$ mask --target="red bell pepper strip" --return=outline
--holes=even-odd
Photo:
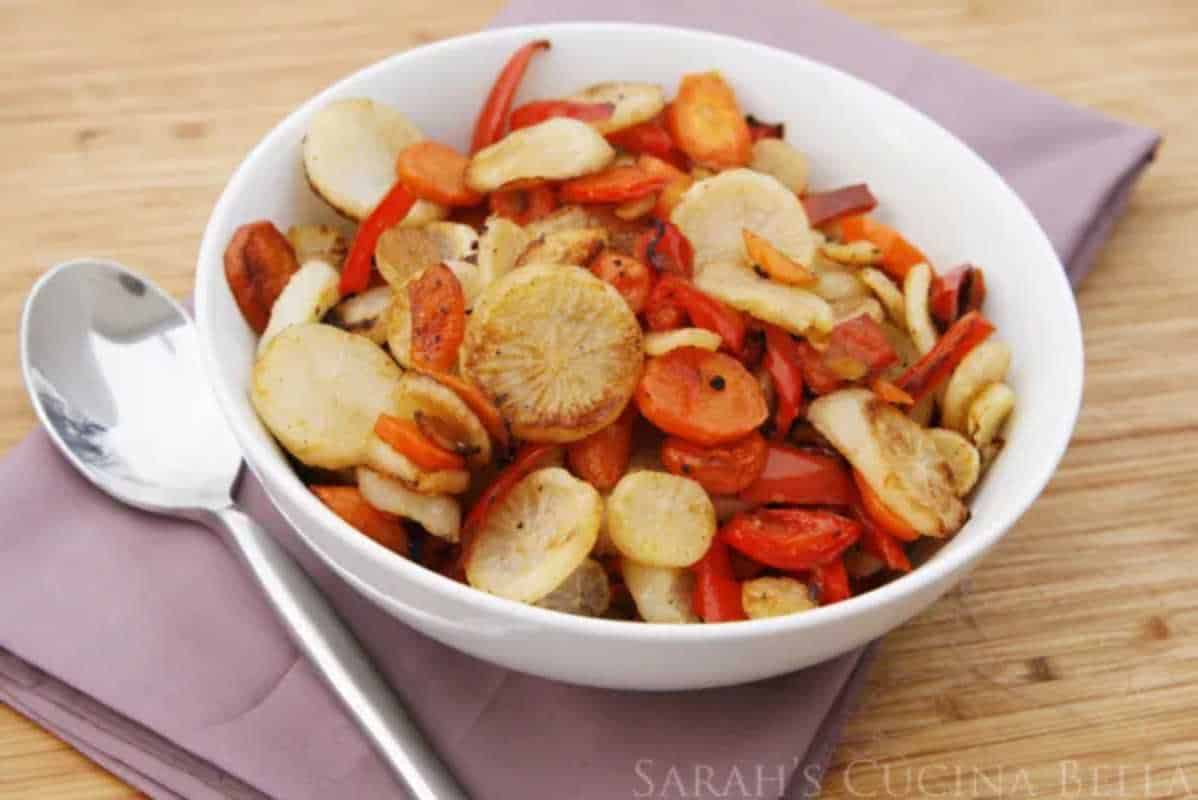
[[[751,139],[755,143],[761,139],[768,138],[783,139],[785,132],[785,123],[780,122],[776,123],[767,123],[757,119],[752,113],[746,116],[746,121],[749,127]]]
[[[559,188],[559,196],[562,201],[569,203],[591,204],[600,203],[618,203],[642,198],[659,190],[668,182],[668,178],[648,173],[633,165],[610,167],[602,171],[576,178],[563,182]]]
[[[398,181],[361,224],[350,248],[342,270],[339,286],[341,295],[354,294],[365,290],[370,284],[375,247],[381,234],[404,219],[416,201],[416,197]]]
[[[608,134],[606,138],[614,146],[633,154],[648,154],[667,162],[684,171],[689,169],[688,159],[676,146],[665,125],[664,112],[651,120]]]
[[[877,205],[877,201],[866,184],[856,184],[832,190],[805,194],[800,198],[807,214],[810,226],[820,226],[847,216],[864,214],[874,209]]]
[[[679,275],[688,279],[693,278],[693,249],[689,241],[676,226],[669,222],[655,221],[653,226],[639,236],[634,245],[634,256],[644,263],[656,269],[659,273]]]
[[[741,500],[756,504],[816,505],[850,507],[856,500],[857,495],[850,471],[843,461],[834,455],[810,449],[802,449],[772,442],[768,448],[765,466],[758,478],[738,495]]]
[[[822,355],[807,339],[796,343],[805,384],[814,394],[820,395],[827,394],[839,388],[844,380],[839,375],[828,367]]]
[[[773,438],[782,439],[787,436],[803,405],[803,380],[797,343],[788,332],[774,325],[766,325],[766,348],[763,364],[771,378],[777,397],[777,408],[775,412]]]
[[[897,386],[907,392],[916,403],[940,386],[970,351],[988,337],[995,330],[994,326],[977,311],[971,311],[953,324],[937,341],[933,348],[907,369],[895,382]]]
[[[683,308],[693,325],[713,331],[721,336],[723,348],[734,354],[740,353],[744,347],[747,331],[747,325],[741,312],[704,293],[685,280],[673,274],[661,275],[650,296],[648,304],[651,308],[655,301],[668,305],[677,304]]]
[[[501,71],[492,88],[476,121],[471,146],[471,153],[477,152],[502,138],[515,95],[532,58],[540,50],[550,48],[549,40],[537,40],[524,45],[514,53]]]
[[[846,600],[853,596],[847,571],[842,557],[832,561],[813,568],[812,573],[812,578],[816,588],[820,605],[828,605]]]
[[[979,310],[986,298],[986,285],[983,271],[976,266],[965,264],[954,269],[939,278],[933,285],[929,304],[931,312],[938,322],[945,326],[950,325],[962,315],[970,311]]]
[[[542,122],[551,118],[562,117],[574,119],[585,122],[591,122],[609,119],[614,111],[614,103],[592,103],[563,100],[541,100],[525,104],[512,111],[509,124],[512,131]]]
[[[909,572],[912,568],[901,541],[859,515],[863,527],[861,546],[863,550],[883,562],[888,569],[899,572]]]
[[[748,618],[743,607],[740,583],[736,580],[727,546],[717,538],[702,559],[691,567],[696,577],[692,598],[693,611],[705,622],[712,623],[744,620]]]
[[[824,364],[832,364],[838,359],[848,359],[862,364],[868,373],[874,373],[898,362],[898,356],[879,324],[866,313],[842,322],[835,326],[829,335],[828,344],[823,354]]]
[[[719,532],[720,539],[736,550],[764,564],[783,570],[808,570],[837,558],[861,536],[861,525],[857,521],[829,511],[794,508],[763,508],[735,515]]]

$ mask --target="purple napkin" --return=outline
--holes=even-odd
[[[143,514],[111,503],[71,470],[40,431],[32,434],[0,464],[0,699],[60,735],[107,768],[154,797],[259,798],[395,797],[397,789],[373,753],[289,642],[250,580],[215,536],[196,526]],[[362,600],[304,552],[255,483],[248,479],[240,494],[252,513],[302,559],[355,629],[470,793],[478,798],[813,797],[845,716],[861,686],[868,656],[857,652],[792,675],[737,688],[687,693],[623,693],[566,686],[499,669],[425,639]],[[858,74],[921,108],[972,145],[1012,183],[1045,227],[1075,282],[1084,274],[1157,143],[1155,134],[1071,106],[914,47],[822,8],[788,3],[756,4],[751,14],[719,0],[689,0],[651,7],[638,1],[515,0],[495,24],[591,18],[661,22],[721,31],[791,49]]]

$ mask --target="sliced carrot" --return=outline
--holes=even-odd
[[[785,255],[767,240],[744,227],[742,236],[748,256],[755,268],[763,272],[770,278],[789,285],[809,285],[815,281],[817,277],[810,269]]]
[[[884,271],[897,280],[901,281],[912,267],[927,260],[926,256],[917,248],[891,227],[879,222],[864,214],[843,217],[838,222],[840,237],[845,242],[866,240],[871,242],[882,251],[881,266]]]
[[[636,166],[627,165],[611,167],[600,172],[563,182],[559,190],[559,196],[562,201],[569,203],[619,203],[644,197],[661,189],[667,182],[666,178],[644,172]]]
[[[386,414],[380,414],[374,426],[374,433],[395,450],[423,469],[430,470],[448,470],[463,469],[466,463],[462,457],[440,446],[433,440],[424,434],[418,425],[414,422]]]
[[[885,401],[894,405],[910,406],[914,405],[914,400],[909,393],[883,377],[877,376],[872,381],[871,388],[875,395]]]
[[[637,417],[635,405],[629,404],[620,417],[608,426],[581,440],[570,444],[567,448],[567,462],[574,473],[602,492],[613,488],[627,470],[630,458],[633,428]]]
[[[624,298],[633,312],[638,314],[643,309],[653,287],[653,273],[647,265],[636,259],[606,248],[590,263],[590,270],[598,277],[615,287]]]
[[[681,170],[688,168],[687,158],[676,146],[666,126],[664,112],[651,120],[608,134],[607,139],[613,145],[629,153],[636,154],[648,154],[670,163]]]
[[[477,416],[491,438],[496,448],[502,451],[508,447],[510,436],[505,422],[499,410],[486,396],[482,391],[472,384],[457,376],[450,373],[427,370],[417,367],[415,370],[438,381],[456,393],[473,413]]]
[[[510,117],[509,127],[513,131],[557,117],[564,117],[586,122],[602,121],[610,118],[614,110],[614,103],[592,103],[563,100],[541,100],[528,103],[513,110]]]
[[[719,169],[746,165],[750,161],[752,153],[752,135],[732,89],[718,72],[684,75],[677,96],[667,111],[667,123],[671,134],[678,147],[697,163],[705,167]]]
[[[490,203],[493,213],[511,220],[517,224],[524,225],[546,216],[558,207],[557,197],[552,187],[545,182],[540,180],[526,184],[506,186],[490,194]]]
[[[482,201],[482,196],[468,187],[465,180],[465,173],[469,162],[466,157],[447,145],[425,139],[406,147],[399,155],[396,166],[397,176],[416,197],[432,202],[453,206],[472,206]]]
[[[919,537],[918,531],[905,520],[893,512],[883,501],[872,488],[864,476],[854,469],[853,476],[861,496],[862,506],[864,512],[870,521],[892,536],[903,541],[913,541]]]
[[[663,177],[668,180],[659,193],[653,211],[654,216],[662,220],[668,221],[673,208],[677,205],[684,193],[693,185],[694,181],[690,174],[679,169],[674,164],[650,154],[642,154],[637,161],[637,166],[646,173]]]
[[[465,296],[460,282],[451,270],[442,263],[426,269],[408,285],[412,321],[411,356],[413,362],[425,368],[441,371],[447,370],[456,362],[459,348],[465,333]]]
[[[338,516],[357,530],[385,547],[404,556],[410,555],[408,534],[405,525],[399,518],[376,509],[367,503],[356,486],[312,485],[309,489]]]

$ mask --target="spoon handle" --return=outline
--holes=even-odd
[[[467,796],[395,697],[347,626],[340,619],[308,575],[253,519],[232,506],[207,515],[203,521],[223,534],[251,570],[294,639],[364,731],[412,797],[418,800],[466,800]]]

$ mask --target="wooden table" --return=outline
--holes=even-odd
[[[1198,794],[1198,428],[1198,282],[1194,268],[1198,225],[1198,13],[1186,0],[956,0],[838,0],[832,5],[930,47],[1064,98],[1164,130],[1168,140],[1080,295],[1088,357],[1085,407],[1071,449],[1048,492],[963,587],[887,638],[862,706],[848,726],[826,789],[827,797],[1181,797]],[[101,253],[138,267],[180,295],[189,290],[200,233],[218,193],[239,159],[285,112],[331,80],[400,49],[479,28],[500,7],[500,0],[386,0],[360,4],[211,2],[184,7],[147,2],[125,4],[12,0],[0,8],[0,225],[5,243],[0,282],[0,442],[10,447],[33,425],[17,366],[16,328],[21,304],[32,282],[46,267],[72,256]],[[0,797],[125,798],[136,794],[51,736],[0,705]]]

